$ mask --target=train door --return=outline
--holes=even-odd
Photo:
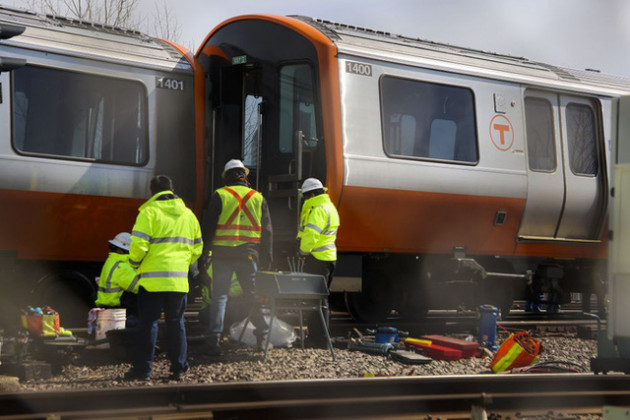
[[[304,179],[313,176],[325,181],[324,147],[319,138],[319,120],[313,69],[309,63],[287,63],[280,66],[277,71],[277,93],[272,100],[270,114],[275,115],[277,123],[270,143],[265,155],[263,164],[267,169],[267,197],[274,226],[275,242],[283,249],[285,244],[294,244],[296,235],[300,209],[298,189]]]
[[[269,186],[268,197],[273,219],[281,222],[278,240],[293,242],[296,234],[300,208],[298,189],[304,179],[314,176],[324,181],[325,167],[323,159],[323,148],[318,135],[318,122],[313,70],[309,63],[288,63],[280,67],[278,73],[278,94],[276,100],[278,114],[277,151],[269,157],[269,166],[274,168],[268,179]]]
[[[528,183],[527,202],[520,230],[519,236],[527,238],[531,237],[554,238],[556,230],[562,209],[564,190],[564,180],[561,147],[561,138],[559,122],[555,116],[559,115],[558,108],[558,99],[556,94],[528,91],[525,98],[525,105],[528,169]]]
[[[233,158],[240,158],[250,170],[249,180],[253,187],[263,193],[268,203],[274,228],[274,239],[276,251],[281,252],[285,244],[294,244],[300,208],[298,189],[302,181],[308,177],[314,176],[325,182],[325,163],[324,146],[319,137],[319,112],[313,66],[309,63],[298,62],[271,63],[267,62],[249,63],[224,66],[220,71],[220,80],[218,98],[212,105],[215,134],[211,145],[212,165],[211,183],[216,190],[221,184],[221,174],[224,163]]]
[[[597,240],[604,220],[605,202],[604,186],[605,177],[601,170],[601,129],[596,107],[590,99],[544,92],[528,91],[525,98],[525,110],[528,158],[528,191],[527,202],[519,234],[523,239],[547,239],[588,241]]]
[[[603,154],[602,147],[603,143],[598,108],[590,99],[571,96],[561,95],[560,100],[560,106],[564,144],[563,157],[565,172],[565,199],[562,216],[555,237],[582,240],[595,240],[599,239],[605,216],[606,202],[604,165],[601,164]]]

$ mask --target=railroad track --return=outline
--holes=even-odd
[[[476,313],[471,311],[464,312],[452,311],[431,311],[423,320],[413,321],[392,317],[377,325],[356,322],[347,314],[339,312],[331,315],[331,332],[333,336],[345,336],[356,327],[361,330],[374,329],[381,326],[395,327],[400,330],[408,332],[412,336],[431,334],[455,334],[474,333],[478,327],[479,320]],[[577,333],[584,334],[584,338],[595,338],[599,325],[604,326],[607,322],[585,314],[578,310],[564,310],[559,313],[526,313],[521,310],[512,310],[509,315],[498,321],[499,324],[509,330],[535,330],[540,332]]]
[[[282,419],[371,418],[416,417],[422,415],[439,416],[443,418],[469,418],[471,411],[495,413],[516,412],[556,412],[601,414],[603,406],[619,406],[630,404],[630,377],[618,375],[562,374],[492,375],[350,379],[340,380],[275,381],[201,385],[118,388],[96,391],[91,390],[0,394],[0,419],[42,418],[68,419],[79,418],[188,418],[239,419],[264,418]]]

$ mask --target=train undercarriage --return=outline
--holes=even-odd
[[[362,255],[360,291],[346,291],[344,295],[345,307],[354,319],[369,323],[383,322],[393,314],[410,319],[422,319],[430,309],[451,309],[474,310],[481,305],[489,304],[498,307],[503,315],[508,314],[514,300],[523,300],[530,305],[527,310],[536,311],[540,308],[549,312],[556,311],[571,300],[571,293],[582,294],[581,305],[584,312],[604,313],[605,275],[604,263],[587,260],[550,260],[528,261],[489,256],[470,257],[456,253],[452,255],[426,255],[422,256],[394,254]],[[591,308],[591,294],[597,295],[597,308]]]
[[[503,315],[508,314],[514,300],[523,300],[532,306],[526,309],[554,312],[570,301],[572,292],[582,294],[581,305],[584,312],[596,312],[602,317],[605,312],[605,265],[602,261],[582,260],[551,260],[529,261],[488,256],[471,257],[455,253],[450,255],[369,254],[341,254],[335,279],[331,291],[331,304],[341,310],[345,310],[357,321],[374,324],[385,321],[388,317],[395,316],[411,320],[420,320],[432,309],[476,310],[480,305],[493,305],[500,309]],[[2,268],[2,279],[18,279],[15,287],[7,288],[7,300],[1,311],[5,329],[18,325],[19,311],[27,305],[37,306],[48,305],[59,311],[63,315],[62,323],[69,327],[83,327],[96,294],[94,279],[101,265],[95,263],[47,263],[15,260],[4,254]],[[346,286],[341,294],[335,286],[335,282],[350,278],[344,267],[354,269],[355,285]],[[596,296],[597,307],[591,307],[591,294]]]

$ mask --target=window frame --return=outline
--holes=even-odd
[[[145,127],[142,141],[144,158],[141,162],[136,163],[116,161],[77,156],[45,153],[28,151],[19,149],[16,144],[15,131],[15,99],[16,95],[15,86],[15,72],[11,72],[10,87],[11,92],[10,107],[11,145],[14,152],[20,156],[33,157],[58,160],[116,165],[131,167],[144,167],[149,163],[151,158],[150,143],[150,129],[151,121],[149,117],[149,98],[147,86],[142,80],[114,76],[84,71],[79,71],[73,70],[63,67],[59,67],[36,64],[27,64],[26,67],[64,72],[68,74],[90,76],[98,78],[123,81],[137,84],[140,88],[143,109],[141,111],[141,116]]]
[[[469,86],[465,86],[432,81],[424,79],[419,79],[392,74],[384,74],[379,75],[379,104],[380,110],[382,147],[385,155],[390,158],[416,161],[420,161],[470,166],[477,166],[480,161],[480,153],[477,116],[475,91]],[[450,88],[456,88],[465,90],[470,92],[472,100],[473,132],[475,137],[474,144],[476,152],[476,161],[470,161],[443,159],[390,153],[387,149],[386,142],[386,129],[384,107],[384,99],[383,80],[387,78],[421,83]],[[448,122],[453,120],[444,120]]]

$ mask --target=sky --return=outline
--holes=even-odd
[[[182,31],[178,43],[195,50],[212,28],[228,18],[244,14],[267,13],[286,15],[302,15],[438,42],[527,58],[531,60],[576,69],[595,69],[605,73],[630,77],[630,0],[369,0],[138,0],[138,11],[148,17],[155,13],[156,4],[164,1]],[[0,4],[22,7],[26,7],[28,0],[0,0]]]

